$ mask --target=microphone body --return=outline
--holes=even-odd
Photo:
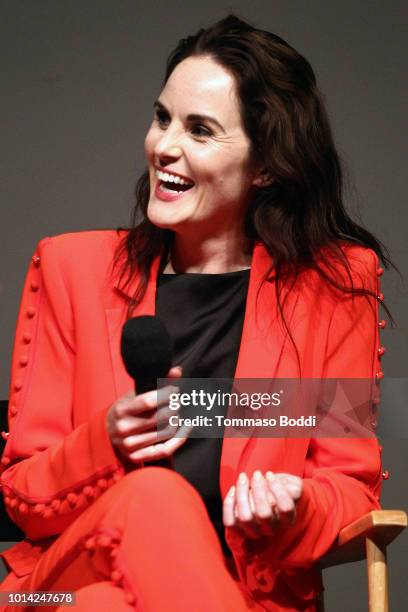
[[[123,326],[121,341],[121,354],[127,372],[135,381],[135,385],[138,394],[157,388],[157,379],[166,377],[172,363],[172,344],[170,336],[165,326],[157,317],[146,315],[129,319]]]

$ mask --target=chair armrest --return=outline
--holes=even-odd
[[[350,562],[362,560],[366,558],[366,538],[370,538],[383,548],[392,542],[407,525],[407,514],[401,510],[374,510],[365,515],[342,529],[334,545],[318,563],[319,569],[324,569],[332,566]]]

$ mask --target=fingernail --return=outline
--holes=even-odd
[[[157,404],[158,397],[157,393],[158,394],[157,390],[155,390],[148,392],[148,393],[145,397],[145,403],[146,403],[148,407],[155,407]]]
[[[275,480],[275,476],[272,471],[267,471],[266,473],[266,477],[269,481],[273,481]]]
[[[253,474],[253,479],[257,481],[260,481],[262,478],[262,474],[260,470],[256,470]]]
[[[247,482],[247,476],[245,472],[241,472],[239,476],[238,481],[241,484],[246,484]]]
[[[231,497],[235,494],[235,490],[236,490],[235,486],[232,486],[230,489],[229,493],[227,494]]]

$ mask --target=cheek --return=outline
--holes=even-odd
[[[153,130],[150,128],[146,135],[144,143],[144,146],[145,154],[148,159],[152,158],[154,154],[154,150],[156,141]]]
[[[237,159],[231,159],[230,151],[221,151],[207,150],[194,154],[195,175],[202,181],[215,185],[222,185],[241,173],[241,165]],[[191,166],[194,158],[191,157]]]
[[[227,190],[233,190],[235,194],[239,194],[241,191],[245,191],[249,178],[248,165],[245,160],[240,157],[231,159],[231,156],[226,159],[224,155],[222,159],[218,159],[210,168],[207,165],[208,173],[208,179],[216,189],[220,191]]]

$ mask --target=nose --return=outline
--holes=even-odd
[[[161,166],[178,159],[182,154],[182,149],[179,136],[175,130],[168,128],[165,133],[163,133],[156,143],[154,151],[156,158]]]

